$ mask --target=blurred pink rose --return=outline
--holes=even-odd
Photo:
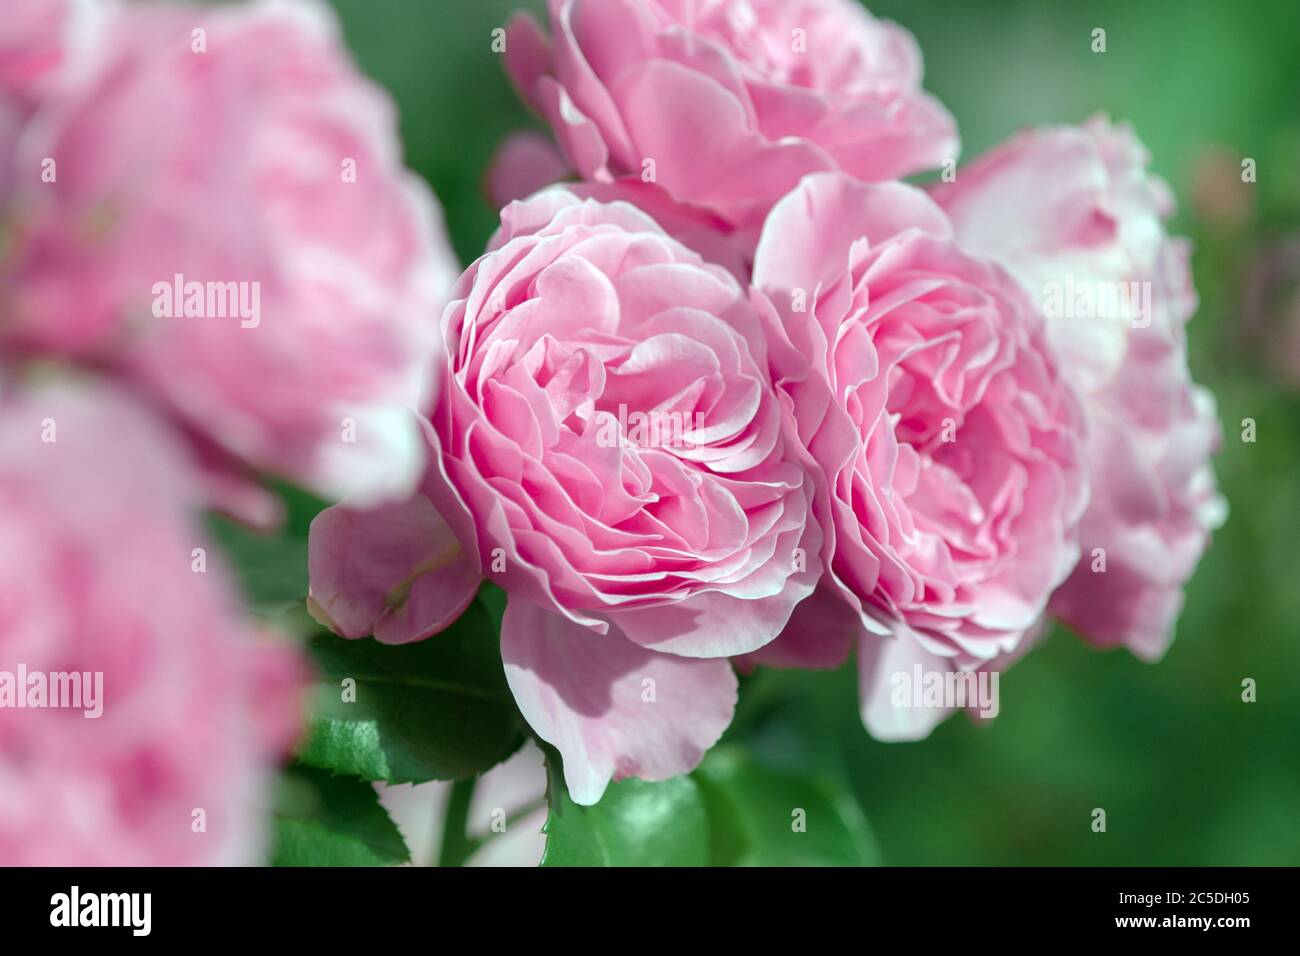
[[[91,53],[87,43],[107,7],[103,0],[6,0],[3,17],[0,21],[0,99],[22,108],[30,108],[69,72],[75,71],[80,60]]]
[[[263,859],[268,792],[274,767],[298,730],[300,665],[289,647],[254,634],[235,610],[237,599],[223,568],[194,519],[197,497],[182,450],[145,409],[118,393],[48,389],[0,400],[0,718],[0,862],[4,865],[174,865],[258,863]],[[87,697],[72,709],[16,707],[18,693],[27,701],[52,672],[82,672]],[[16,683],[25,668],[28,686]]]
[[[106,6],[76,72],[45,95],[19,133],[12,188],[0,199],[0,217],[11,238],[0,264],[3,346],[12,353],[74,359],[125,378],[181,422],[213,468],[267,470],[285,475],[327,494],[406,494],[423,468],[418,423],[409,410],[423,403],[435,340],[433,318],[456,272],[430,192],[401,166],[395,119],[388,99],[351,66],[327,8],[315,3],[264,2],[216,8],[153,4]]]
[[[649,174],[677,200],[709,207],[739,226],[757,225],[768,208],[806,173],[839,169],[864,180],[885,180],[932,168],[957,155],[957,137],[951,115],[920,89],[921,57],[912,35],[891,22],[876,20],[853,0],[721,0],[705,4],[686,0],[549,0],[551,40],[527,14],[513,20],[507,33],[507,68],[526,99],[550,124],[571,163],[583,178],[600,180]]]
[[[1083,396],[1090,427],[1088,450],[1093,499],[1081,525],[1082,558],[1072,576],[1053,598],[1051,610],[1099,646],[1124,645],[1146,660],[1160,657],[1168,646],[1182,603],[1182,588],[1226,512],[1209,461],[1220,440],[1213,397],[1189,378],[1184,326],[1196,308],[1185,241],[1168,238],[1164,225],[1174,206],[1168,186],[1147,171],[1149,157],[1129,129],[1098,118],[1081,127],[1059,127],[1024,133],[960,171],[955,183],[937,186],[934,196],[947,211],[963,244],[1004,264],[1044,306],[1050,340],[1060,355],[1064,370]]]
[[[809,176],[774,208],[764,227],[754,266],[754,284],[769,296],[782,317],[770,347],[777,384],[791,404],[803,440],[825,478],[814,509],[826,532],[827,594],[797,612],[788,633],[753,659],[798,664],[801,649],[821,665],[835,662],[825,644],[838,642],[840,660],[858,634],[864,720],[875,737],[893,739],[924,736],[944,710],[901,710],[889,702],[889,677],[920,663],[927,671],[967,671],[997,666],[1023,647],[1053,592],[1078,559],[1076,527],[1086,500],[1082,414],[1047,347],[1042,316],[1014,280],[1001,269],[958,248],[944,213],[919,190],[900,184],[865,185],[839,173]],[[838,593],[857,620],[837,611],[831,594]]]
[[[312,594],[317,613],[346,637],[374,633],[382,641],[418,640],[445,626],[471,598],[483,573],[505,586],[510,598],[502,630],[502,649],[511,686],[532,729],[561,750],[570,792],[582,804],[596,801],[611,777],[665,778],[690,769],[729,723],[737,686],[726,657],[753,651],[775,638],[818,577],[819,531],[807,518],[811,493],[770,381],[759,313],[771,305],[668,236],[653,220],[627,203],[599,203],[558,187],[507,208],[489,251],[464,274],[443,317],[448,361],[428,433],[436,454],[421,496],[405,505],[365,512],[335,507],[315,520],[312,536]]]

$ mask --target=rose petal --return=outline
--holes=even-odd
[[[693,769],[730,723],[737,696],[737,680],[726,660],[690,660],[645,649],[623,638],[615,629],[602,636],[528,602],[511,599],[502,624],[502,653],[507,679],[525,719],[538,735],[561,751],[569,795],[580,805],[596,804],[610,781],[632,776],[651,781],[665,780]]]
[[[353,638],[372,635],[381,642],[396,644],[422,639],[445,629],[462,613],[475,596],[482,577],[477,563],[467,554],[431,502],[420,494],[402,503],[362,511],[341,505],[326,509],[313,520],[310,532],[309,566],[311,585],[310,608],[319,621],[343,636]]]

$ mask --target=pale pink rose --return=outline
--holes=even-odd
[[[934,671],[967,671],[996,666],[1021,647],[1045,609],[1048,597],[1079,558],[1075,529],[1086,501],[1082,415],[1046,344],[1043,317],[1015,281],[998,267],[959,249],[944,213],[919,190],[900,184],[863,185],[840,173],[809,176],[775,207],[765,223],[754,266],[754,282],[774,303],[782,319],[769,344],[775,380],[792,407],[803,440],[823,476],[815,511],[825,531],[826,588],[846,602],[847,612],[823,593],[817,613],[797,612],[788,633],[752,659],[789,665],[810,654],[821,666],[843,656],[853,635],[858,637],[865,723],[873,734],[886,740],[924,736],[944,710],[902,711],[881,700],[895,671],[919,663]]]
[[[1100,646],[1124,645],[1145,659],[1158,659],[1168,647],[1182,603],[1182,588],[1226,512],[1209,463],[1220,437],[1212,395],[1192,382],[1187,364],[1184,326],[1196,308],[1185,241],[1168,238],[1164,225],[1174,206],[1168,186],[1148,172],[1149,157],[1129,128],[1098,118],[1081,127],[1056,127],[1022,134],[959,172],[956,182],[936,187],[935,197],[948,212],[963,244],[1004,264],[1046,309],[1049,338],[1061,357],[1063,370],[1082,394],[1090,428],[1088,451],[1093,499],[1081,525],[1082,557],[1072,576],[1053,598],[1051,611]]]
[[[923,64],[912,35],[891,22],[877,20],[852,0],[549,0],[551,38],[526,14],[513,19],[507,31],[506,66],[528,102],[549,121],[571,164],[583,178],[605,181],[624,176],[651,177],[678,200],[709,207],[739,226],[756,225],[769,207],[809,172],[841,170],[864,180],[885,180],[933,168],[957,155],[955,124],[944,108],[919,89]]]
[[[190,431],[213,471],[251,469],[282,474],[326,494],[406,494],[423,469],[418,424],[410,409],[423,403],[436,338],[434,318],[456,272],[431,195],[401,164],[395,119],[388,99],[350,64],[328,9],[316,3],[267,1],[230,7],[136,4],[109,7],[73,79],[61,82],[42,99],[21,130],[12,189],[0,201],[0,217],[9,237],[0,265],[3,346],[12,353],[77,360],[126,379]]]
[[[276,764],[298,731],[301,665],[287,644],[256,634],[237,612],[237,597],[220,559],[197,523],[198,496],[182,449],[147,409],[115,392],[47,388],[0,402],[0,864],[77,866],[251,864],[264,860],[269,792]],[[13,683],[23,668],[30,675],[57,672],[102,673],[102,684],[75,709],[18,708],[7,693],[34,693]]]
[[[560,749],[571,795],[582,804],[596,801],[611,778],[664,779],[692,768],[729,722],[737,686],[726,657],[753,651],[775,638],[819,576],[819,530],[807,520],[811,492],[782,406],[772,389],[759,313],[772,307],[718,266],[706,263],[629,203],[598,203],[558,187],[507,208],[489,251],[464,274],[443,317],[447,362],[427,433],[435,455],[420,496],[403,505],[365,512],[335,507],[316,519],[311,536],[312,599],[318,615],[346,637],[372,633],[385,642],[419,639],[447,625],[471,598],[483,573],[504,586],[510,596],[500,637],[507,676],[524,715],[537,733]]]

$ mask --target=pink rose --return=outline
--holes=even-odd
[[[1052,611],[1100,646],[1124,645],[1145,659],[1158,659],[1168,646],[1182,603],[1182,590],[1225,512],[1209,461],[1220,440],[1213,397],[1189,378],[1184,326],[1196,308],[1185,242],[1168,238],[1163,224],[1174,208],[1169,188],[1147,171],[1148,156],[1129,129],[1098,118],[1079,128],[1059,127],[1022,134],[959,172],[956,182],[938,187],[934,196],[949,213],[962,243],[1003,263],[1045,307],[1050,340],[1061,356],[1063,368],[1082,394],[1090,426],[1088,458],[1094,494],[1081,526],[1082,560],[1052,601]]]
[[[5,866],[55,866],[249,864],[263,859],[265,814],[274,767],[297,733],[300,665],[288,646],[258,637],[234,610],[237,600],[221,562],[195,521],[197,494],[182,450],[147,410],[116,392],[48,389],[0,400],[0,858]],[[45,687],[45,706],[33,709],[38,687]],[[84,696],[72,697],[73,679]]]
[[[676,200],[711,207],[739,226],[756,226],[768,208],[806,173],[839,169],[864,180],[884,180],[932,168],[957,155],[958,145],[953,121],[943,107],[920,90],[921,56],[912,36],[893,23],[876,20],[853,0],[724,0],[704,4],[691,0],[548,0],[553,39],[547,40],[534,20],[522,14],[508,27],[506,67],[530,104],[549,121],[570,162],[583,178],[605,181],[627,175],[659,182]]]
[[[1014,280],[999,268],[958,248],[944,213],[919,190],[900,184],[864,185],[840,173],[809,176],[771,211],[757,251],[753,280],[781,313],[770,347],[777,385],[791,403],[801,436],[824,478],[814,510],[825,531],[826,588],[818,614],[798,611],[787,635],[755,658],[794,664],[803,650],[823,664],[844,658],[851,638],[858,636],[864,720],[874,736],[890,739],[924,736],[943,710],[896,708],[890,698],[890,678],[919,664],[927,671],[971,671],[1000,665],[1024,646],[1054,590],[1078,559],[1076,527],[1086,500],[1082,415],[1046,344],[1043,318]],[[834,613],[833,593],[842,597],[853,617]],[[839,655],[829,655],[827,641],[839,643]]]
[[[374,633],[383,641],[418,640],[447,625],[471,599],[484,572],[510,593],[501,638],[508,679],[524,715],[537,733],[562,751],[569,790],[578,802],[594,803],[612,777],[666,778],[691,769],[730,721],[737,686],[726,657],[754,651],[777,636],[819,575],[819,530],[807,520],[810,492],[782,406],[772,389],[759,315],[769,304],[746,291],[723,267],[707,264],[632,205],[585,200],[557,188],[507,208],[489,251],[463,275],[443,316],[447,363],[428,431],[435,455],[421,495],[405,505],[365,512],[331,508],[312,525],[312,599],[319,615],[346,637]]]
[[[100,0],[6,0],[3,18],[0,22],[0,101],[7,101],[22,108],[30,107],[67,73],[74,71],[79,60],[91,53],[87,42],[106,8]]]
[[[423,403],[435,337],[431,320],[456,273],[430,192],[402,167],[391,104],[348,61],[331,15],[316,3],[265,2],[214,9],[148,4],[109,8],[76,74],[42,100],[21,132],[13,188],[0,199],[0,215],[13,236],[1,264],[4,347],[14,353],[74,359],[121,376],[178,419],[213,466],[276,471],[328,494],[406,494],[423,469],[418,426],[409,409]]]

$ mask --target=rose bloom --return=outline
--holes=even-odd
[[[785,411],[772,389],[760,316],[771,305],[665,233],[652,219],[626,202],[602,203],[556,187],[506,209],[490,250],[463,275],[442,320],[447,362],[428,426],[433,461],[420,495],[406,504],[364,511],[335,507],[315,520],[311,542],[312,599],[317,615],[340,633],[395,642],[423,638],[447,625],[469,602],[485,572],[510,594],[500,639],[509,683],[532,729],[562,752],[570,794],[580,803],[595,803],[611,778],[663,779],[691,769],[730,721],[737,685],[727,657],[757,650],[776,636],[819,576],[820,531],[808,518],[811,491]]]
[[[418,426],[410,410],[424,400],[434,341],[431,319],[456,272],[430,192],[402,167],[390,101],[350,64],[328,9],[315,3],[266,2],[214,8],[159,4],[95,5],[94,29],[74,65],[49,82],[28,117],[0,126],[14,173],[0,198],[0,225],[8,238],[0,255],[0,344],[12,354],[74,360],[118,376],[153,401],[190,433],[215,475],[234,479],[250,469],[282,474],[325,494],[407,494],[423,468]],[[26,59],[0,38],[0,76],[19,71]],[[237,511],[247,485],[223,482]]]
[[[183,450],[147,409],[117,392],[46,388],[28,395],[0,398],[0,745],[0,863],[6,866],[205,865],[257,863],[264,859],[267,803],[275,767],[298,730],[300,663],[288,645],[258,636],[235,610],[236,598],[227,575],[194,518],[199,499]],[[80,672],[87,694],[76,708],[22,707],[4,695],[5,674],[16,680],[23,667],[28,675]],[[31,702],[29,685],[10,688]]]
[[[526,99],[550,124],[570,163],[582,178],[606,181],[627,175],[655,180],[679,201],[708,207],[739,226],[757,226],[768,208],[808,173],[838,169],[865,180],[888,180],[938,166],[958,154],[955,126],[945,109],[920,90],[921,54],[911,35],[893,23],[877,20],[851,0],[549,0],[550,39],[528,15],[517,16],[507,29],[506,66]]]
[[[1196,308],[1187,243],[1167,236],[1164,225],[1174,208],[1169,187],[1148,172],[1149,157],[1129,129],[1097,117],[1082,127],[1055,127],[1022,134],[961,170],[955,183],[936,187],[935,198],[946,209],[963,244],[1002,262],[1047,309],[1049,338],[1083,397],[1091,431],[1087,451],[1093,494],[1081,527],[1082,560],[1052,601],[1052,611],[1098,646],[1124,645],[1145,659],[1158,659],[1168,647],[1182,603],[1182,589],[1208,543],[1209,532],[1227,516],[1209,463],[1220,437],[1213,396],[1190,379],[1184,326]]]
[[[1044,318],[1017,283],[1002,269],[959,248],[945,214],[919,190],[900,184],[865,185],[839,173],[809,176],[774,208],[763,227],[753,279],[781,313],[770,344],[775,381],[791,404],[800,435],[821,474],[815,512],[825,532],[826,581],[817,599],[799,608],[786,635],[751,661],[822,666],[840,661],[857,639],[864,721],[873,735],[886,740],[924,736],[945,710],[892,706],[893,677],[921,665],[925,672],[962,672],[1001,667],[1033,638],[1049,596],[1078,559],[1077,525],[1086,500],[1082,413],[1046,342]]]

